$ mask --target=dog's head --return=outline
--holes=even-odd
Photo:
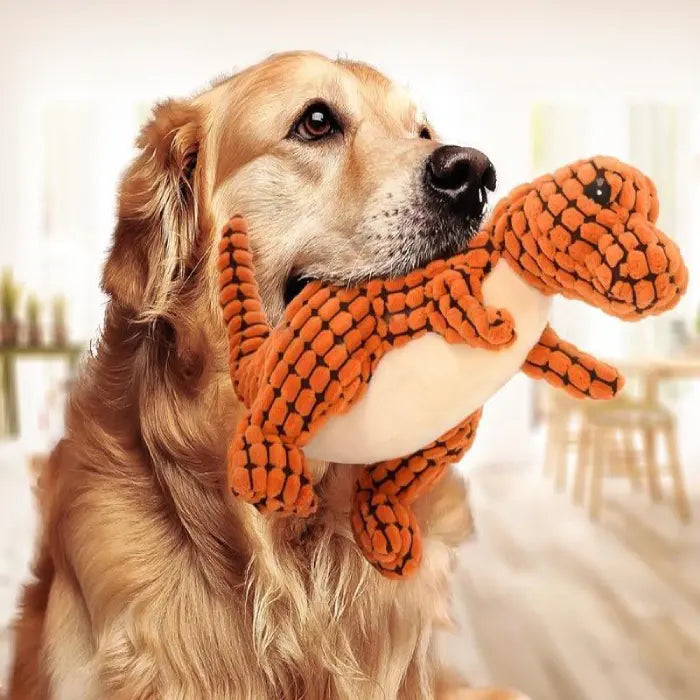
[[[157,107],[152,121],[144,128],[138,144],[142,151],[125,176],[120,193],[119,221],[104,277],[104,289],[134,316],[153,318],[196,294],[197,281],[214,280],[214,252],[220,229],[232,214],[241,213],[248,219],[261,295],[273,323],[307,278],[321,278],[339,283],[354,283],[370,277],[399,275],[436,257],[449,255],[462,248],[481,222],[487,191],[495,188],[495,170],[487,157],[475,149],[441,145],[425,117],[403,91],[374,69],[348,61],[332,61],[314,54],[296,53],[275,56],[220,83],[188,102],[167,102]],[[211,282],[210,308],[215,308],[216,293]]]

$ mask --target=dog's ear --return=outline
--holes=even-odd
[[[131,315],[146,318],[159,316],[166,307],[171,293],[185,270],[197,236],[198,216],[195,186],[202,122],[199,110],[189,102],[167,101],[154,108],[153,117],[142,130],[136,144],[140,151],[124,175],[119,189],[118,216],[112,246],[103,272],[102,287],[112,300]]]

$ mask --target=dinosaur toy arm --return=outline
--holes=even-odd
[[[506,347],[512,344],[516,337],[513,318],[507,310],[484,305],[479,295],[473,293],[463,272],[453,269],[446,269],[438,274],[428,283],[427,290],[428,295],[434,302],[427,315],[432,330],[440,334],[450,343],[462,342],[472,346],[490,349]]]
[[[271,330],[266,319],[252,265],[252,253],[249,246],[246,220],[239,216],[234,216],[225,227],[219,245],[219,257],[217,263],[219,274],[220,303],[223,310],[223,317],[227,327],[229,350],[229,368],[234,390],[248,408],[258,388],[253,380],[260,373],[253,371],[249,365],[246,372],[239,372],[239,367],[242,362],[248,364],[257,358],[264,359],[260,351],[270,336]]]
[[[572,344],[561,339],[548,324],[538,342],[530,351],[521,369],[529,376],[536,379],[543,379],[553,386],[564,390],[570,395],[576,398],[611,399],[624,387],[624,378],[617,369],[580,350]]]

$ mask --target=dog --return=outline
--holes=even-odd
[[[396,584],[378,575],[363,558],[349,531],[348,511],[355,470],[347,465],[311,463],[321,507],[309,519],[268,517],[229,496],[224,485],[226,450],[240,409],[228,378],[225,333],[218,306],[215,269],[219,234],[224,223],[237,211],[247,217],[261,294],[271,324],[308,279],[321,278],[344,284],[403,274],[433,258],[455,253],[478,227],[496,173],[487,157],[474,149],[444,146],[405,92],[368,65],[306,53],[286,53],[219,81],[193,99],[162,102],[138,138],[139,153],[124,175],[119,191],[117,225],[101,283],[109,298],[100,339],[82,365],[68,401],[65,433],[41,474],[38,495],[43,526],[31,583],[25,587],[17,620],[10,697],[16,700],[113,698],[359,699],[496,698],[517,697],[501,690],[471,690],[439,664],[434,647],[435,630],[450,623],[447,594],[455,547],[471,532],[466,490],[459,476],[450,472],[416,510],[426,537],[424,565],[412,580]]]

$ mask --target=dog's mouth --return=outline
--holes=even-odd
[[[305,286],[316,279],[303,274],[305,273],[298,271],[292,271],[285,283],[283,293],[284,306],[287,307],[296,296],[302,292]]]
[[[420,240],[421,245],[414,246],[412,250],[401,256],[400,260],[391,260],[385,265],[378,265],[374,271],[366,274],[354,274],[345,278],[337,275],[327,278],[312,274],[302,269],[293,268],[286,279],[283,290],[283,298],[285,309],[297,295],[310,283],[321,279],[326,283],[342,286],[358,286],[373,278],[386,279],[400,277],[415,269],[424,267],[433,260],[449,258],[463,251],[479,230],[483,217],[483,211],[482,215],[473,217],[468,222],[450,223],[443,221],[443,230],[439,236],[422,236]]]

